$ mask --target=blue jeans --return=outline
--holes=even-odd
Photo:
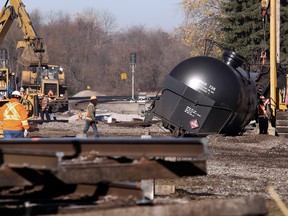
[[[93,130],[94,133],[94,137],[99,138],[99,136],[97,128],[95,121],[89,122],[87,120],[83,131],[84,135],[85,134],[87,133],[90,127],[91,126]]]
[[[3,133],[4,138],[24,138],[24,131],[22,130],[4,130]]]
[[[52,120],[50,119],[50,115],[48,109],[45,109],[43,112],[42,110],[41,108],[40,112],[40,116],[43,121],[44,119],[44,114],[46,118],[46,120],[50,120],[48,121]]]

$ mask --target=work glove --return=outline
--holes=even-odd
[[[26,128],[24,131],[24,137],[27,137],[28,135],[28,130]]]

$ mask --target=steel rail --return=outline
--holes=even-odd
[[[206,167],[206,161],[176,161],[174,162],[162,160],[153,160],[131,161],[130,163],[104,162],[97,162],[88,164],[79,162],[78,164],[61,164],[56,167],[48,167],[47,159],[42,159],[43,167],[34,168],[35,164],[25,164],[25,166],[9,164],[1,167],[0,172],[0,188],[7,187],[23,186],[48,184],[50,179],[54,185],[56,178],[66,184],[85,184],[92,185],[104,181],[114,182],[115,181],[137,181],[145,179],[170,179],[188,176],[194,176],[205,175],[207,174]]]
[[[124,101],[131,100],[131,96],[97,96],[97,100],[100,101]],[[90,100],[90,96],[86,96],[80,97],[70,96],[72,97],[68,97],[68,99],[69,101],[82,100],[86,102],[89,102]],[[146,99],[148,99],[152,100],[156,97],[154,96],[146,96]]]
[[[62,119],[58,120],[44,120],[32,119],[28,119],[28,123],[35,123],[39,124],[44,123],[56,122],[67,123],[70,121],[68,120],[63,120],[65,119],[61,120]]]
[[[60,170],[57,173],[57,177],[67,184],[94,184],[103,180],[108,181],[137,181],[145,179],[171,179],[183,177],[192,176],[207,175],[206,165],[206,161],[177,161],[173,162],[161,160],[146,160],[142,162],[133,162],[126,164],[102,164],[75,166],[62,166]]]
[[[198,158],[208,154],[206,138],[148,138],[144,139],[136,138],[105,139],[61,138],[56,139],[40,138],[30,138],[26,139],[0,139],[0,164],[2,164],[0,171],[0,189],[12,188],[11,194],[9,191],[0,194],[0,206],[2,201],[4,206],[7,200],[21,200],[29,202],[40,195],[42,200],[50,201],[59,196],[73,196],[77,197],[82,196],[89,197],[90,200],[98,200],[98,198],[107,195],[114,195],[128,197],[143,198],[143,189],[134,183],[132,184],[125,181],[139,181],[143,179],[160,178],[177,178],[185,176],[189,176],[206,175],[206,161]],[[79,156],[86,155],[92,156],[91,160],[87,161],[83,160]],[[62,160],[64,156],[69,156],[77,160]],[[18,192],[12,190],[19,187],[23,189]]]
[[[23,139],[0,139],[0,154],[36,154],[44,151],[48,154],[52,152],[58,153],[62,153],[63,156],[76,157],[82,154],[93,152],[100,156],[115,156],[138,157],[197,157],[203,155],[208,155],[208,151],[207,146],[208,142],[206,138],[151,138],[147,139],[139,138],[118,138],[120,139],[104,138],[97,139],[91,138],[25,138]]]

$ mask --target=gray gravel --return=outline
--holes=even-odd
[[[176,193],[171,195],[172,198],[199,199],[206,199],[233,198],[251,196],[261,196],[268,200],[272,198],[267,192],[267,186],[272,186],[284,201],[288,199],[288,140],[282,137],[278,137],[271,135],[262,135],[256,134],[256,130],[249,130],[241,136],[227,137],[220,135],[214,135],[208,136],[208,149],[210,154],[206,157],[208,174],[206,176],[192,177],[188,177],[175,180],[157,180],[157,184],[171,184],[175,185]],[[76,115],[69,116],[57,116],[58,119],[69,119],[69,123],[46,123],[39,126],[39,131],[31,132],[28,136],[57,137],[74,137],[81,133],[84,126],[84,120],[77,120]],[[98,125],[100,137],[139,137],[144,134],[150,133],[151,135],[156,137],[171,136],[171,134],[163,129],[160,125],[154,125],[150,127],[116,127],[110,126],[101,121]],[[87,135],[92,137],[92,128]]]
[[[208,174],[205,176],[193,177],[189,177],[177,180],[172,183],[176,185],[176,191],[178,191],[175,196],[180,196],[192,199],[202,199],[207,198],[211,199],[226,198],[233,198],[247,196],[260,196],[269,199],[271,198],[267,192],[267,187],[271,185],[284,201],[288,199],[288,142],[285,138],[268,135],[246,134],[242,136],[228,137],[217,135],[209,136],[209,148],[210,155],[206,158]],[[165,185],[165,180],[161,182]]]
[[[118,122],[130,122],[136,119],[143,120],[143,116],[132,114],[120,114],[103,110],[98,110],[96,118],[100,119],[97,125],[99,133],[101,138],[110,137],[140,137],[149,134],[154,137],[171,136],[170,132],[163,128],[161,124],[154,124],[150,127],[122,127],[114,126],[107,124],[106,117],[109,116]],[[76,111],[70,111],[69,113],[59,114],[55,117],[59,120],[68,120],[68,123],[54,122],[44,123],[37,126],[37,130],[29,133],[29,137],[45,137],[50,138],[69,137],[74,137],[81,136],[85,123],[84,119],[79,119],[78,112]],[[91,127],[87,133],[87,137],[93,137],[93,131]],[[81,113],[85,119],[85,111]]]

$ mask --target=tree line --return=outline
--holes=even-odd
[[[266,53],[266,62],[269,61],[270,33],[269,29],[270,23],[270,12],[269,7],[266,14],[262,13],[261,1],[257,0],[245,0],[241,1],[235,0],[182,0],[182,7],[185,19],[184,24],[178,28],[178,33],[186,45],[191,46],[191,55],[197,55],[201,54],[204,47],[204,43],[202,43],[202,38],[209,38],[217,42],[225,48],[233,50],[245,57],[250,64],[262,64],[261,52]],[[280,38],[281,64],[288,64],[287,54],[288,50],[288,29],[287,25],[288,17],[288,0],[280,0]]]
[[[72,95],[80,91],[85,90],[88,85],[93,90],[108,95],[127,95],[131,94],[131,82],[130,53],[137,53],[137,63],[135,71],[135,95],[139,91],[154,92],[159,90],[165,76],[179,63],[183,60],[189,57],[189,48],[181,43],[173,33],[165,31],[161,29],[147,29],[143,26],[132,26],[126,29],[115,30],[116,22],[115,17],[107,12],[98,12],[91,9],[73,15],[64,13],[60,11],[51,13],[49,16],[43,17],[40,10],[34,10],[29,13],[34,27],[39,36],[42,37],[46,46],[50,64],[56,64],[62,66],[66,74],[69,95]],[[1,47],[7,48],[9,52],[9,60],[8,65],[11,70],[16,72],[19,77],[24,66],[16,63],[21,51],[15,49],[17,42],[23,38],[22,32],[18,29],[16,20],[9,31]],[[127,79],[121,79],[121,74],[126,73]]]
[[[61,11],[49,13],[45,18],[39,10],[35,10],[30,13],[31,19],[36,30],[43,39],[47,47],[50,63],[60,65],[65,69],[70,96],[91,85],[91,89],[109,95],[129,95],[131,91],[131,70],[129,63],[131,53],[137,53],[137,63],[135,73],[135,91],[158,91],[161,87],[164,77],[181,61],[192,56],[202,55],[205,47],[204,39],[208,38],[217,42],[225,48],[231,49],[244,56],[250,64],[261,64],[261,52],[265,51],[267,55],[267,61],[269,61],[269,10],[266,16],[261,15],[261,3],[257,0],[245,0],[241,1],[231,0],[181,0],[181,6],[184,16],[183,23],[172,32],[167,32],[162,29],[147,29],[143,26],[132,26],[126,29],[116,30],[117,25],[115,17],[108,12],[91,9],[71,15]],[[14,23],[7,35],[2,46],[9,50],[9,67],[19,74],[23,68],[17,61],[19,54],[15,49],[17,42],[23,38],[22,32],[17,27],[17,23]],[[287,36],[288,32],[287,22],[288,16],[287,0],[281,0],[280,44],[281,52],[281,63],[287,64],[288,40]],[[127,79],[120,79],[123,73],[127,74]]]

